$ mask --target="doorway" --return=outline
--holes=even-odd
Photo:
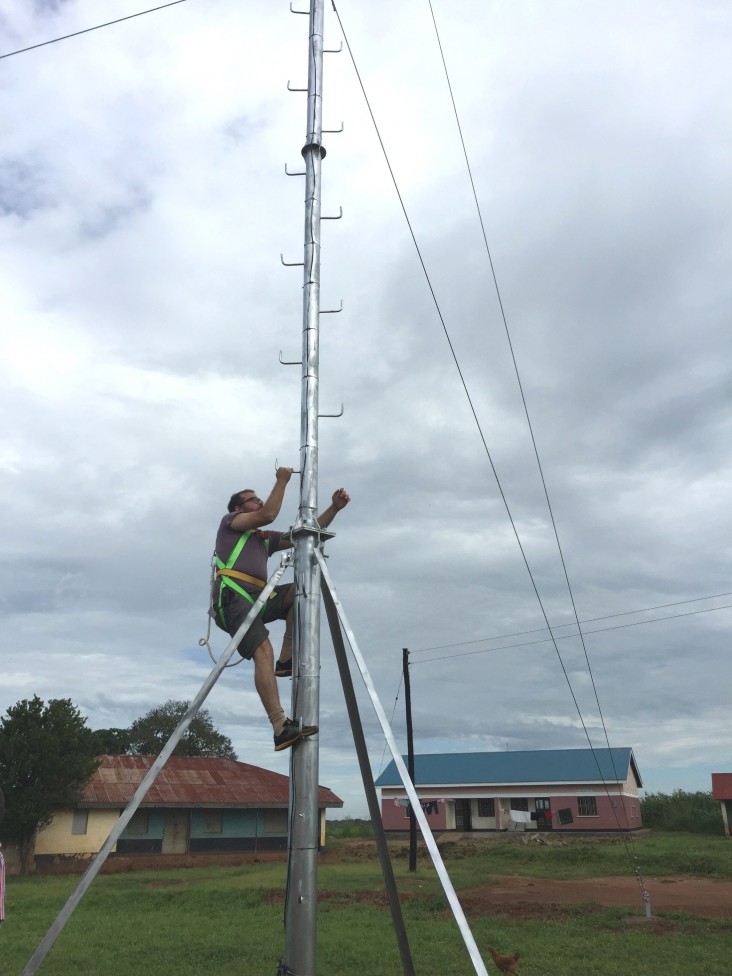
[[[166,810],[164,816],[162,847],[162,854],[188,854],[189,824],[189,816],[188,811],[172,810]]]
[[[466,831],[472,831],[471,799],[455,799],[455,824],[457,830]]]
[[[535,800],[536,818],[536,824],[537,830],[552,830],[552,814],[549,798],[538,798]]]

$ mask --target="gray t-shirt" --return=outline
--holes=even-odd
[[[267,557],[277,551],[284,532],[253,530],[232,569],[265,581],[267,577]],[[216,539],[216,555],[226,564],[242,533],[231,528],[231,523],[238,513],[229,513],[221,520]],[[262,588],[237,579],[236,584],[256,597]],[[218,599],[220,579],[216,579],[214,586],[214,601]]]

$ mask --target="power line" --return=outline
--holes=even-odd
[[[552,634],[551,637],[509,645],[502,645],[491,648],[485,648],[448,655],[442,655],[412,663],[419,665],[438,660],[444,660],[507,649],[517,648],[554,641],[556,648],[556,640],[564,640],[578,637],[578,634],[556,635]],[[586,636],[604,632],[660,622],[681,617],[703,614],[718,610],[732,608],[732,604],[719,607],[702,609],[685,613],[675,614],[651,620],[638,621],[631,623],[602,628],[584,632]]]
[[[550,518],[577,628],[582,645],[587,667],[614,773],[617,775],[598,692],[579,620],[575,601],[552,507],[535,436],[521,379],[490,249],[465,142],[435,16],[431,0],[428,0],[433,23],[462,147],[489,263],[520,394]],[[589,745],[592,745],[587,734]]]
[[[644,608],[585,619],[579,623],[584,624],[663,609],[732,595],[732,591]],[[458,647],[495,640],[502,640],[525,635],[544,632],[547,628],[536,628],[529,630],[486,637],[465,641],[427,647],[409,652],[413,654],[417,654],[454,647]],[[639,621],[635,623],[650,623],[683,616],[687,614],[676,614],[663,617],[650,621]],[[576,625],[573,621],[565,624],[556,624],[552,630],[556,630],[563,627],[571,627]],[[722,607],[710,608],[702,612],[707,612],[718,609],[726,609],[726,605]],[[558,635],[559,637],[578,636],[579,635]]]
[[[438,301],[391,165],[359,71],[346,33],[335,3],[331,0],[333,9],[335,13],[373,124],[398,198],[424,274],[465,394],[509,520],[549,633],[559,662],[583,729],[597,766],[601,780],[605,782],[591,739],[565,665],[550,626],[548,616],[514,521],[508,502],[490,452]]]
[[[393,726],[394,713],[395,713],[404,676],[403,672],[402,670],[398,687],[394,701],[394,705],[390,719],[389,726]],[[383,768],[384,759],[387,746],[386,740],[385,742],[379,767],[379,775]]]
[[[333,9],[336,15],[350,57],[390,175],[434,304],[454,362],[480,438],[517,543],[548,630],[551,634],[551,629],[546,611],[517,529],[504,491],[484,434],[442,312],[395,176],[359,70],[339,13],[333,1]],[[568,675],[555,640],[554,646],[581,721],[582,715]]]
[[[6,58],[52,44],[129,20],[185,2],[187,0],[170,0],[170,2],[129,15],[88,28],[32,45],[0,55],[0,59]]]

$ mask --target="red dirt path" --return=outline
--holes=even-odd
[[[561,881],[510,876],[497,876],[493,885],[461,891],[458,896],[468,915],[499,913],[533,915],[530,906],[546,909],[553,905],[593,903],[608,907],[626,907],[635,911],[645,911],[640,888],[635,879],[614,877],[573,881]],[[732,882],[685,877],[645,878],[645,885],[650,897],[651,912],[683,912],[708,917],[732,917]],[[540,916],[547,913],[540,910],[535,913]]]
[[[632,915],[629,921],[648,922],[640,888],[635,880],[614,877],[579,881],[559,881],[510,876],[495,876],[492,885],[458,890],[458,897],[467,917],[478,918],[488,915],[503,915],[516,919],[561,919],[567,906],[586,906],[588,913],[598,906],[627,908]],[[646,889],[650,897],[651,920],[659,921],[657,913],[672,913],[681,912],[708,918],[732,918],[732,882],[680,877],[676,878],[646,879]],[[359,902],[387,907],[386,893],[381,889],[349,892],[333,891],[321,887],[318,894],[319,901],[345,903]],[[400,899],[407,901],[414,897],[407,878],[400,879]],[[280,903],[284,896],[284,890],[274,889],[268,894],[272,903]]]

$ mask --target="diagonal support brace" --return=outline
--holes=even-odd
[[[241,639],[252,625],[261,609],[293,558],[289,553],[282,558],[280,566],[271,577],[240,627],[225,649],[176,729],[151,767],[99,851],[90,864],[76,888],[51,926],[20,976],[31,976],[35,974],[85,893],[100,870],[114,846],[197,713],[237,648]]]
[[[318,549],[316,554],[320,567],[323,581],[334,603],[340,620],[385,737],[413,809],[424,840],[463,939],[477,976],[488,976],[486,969],[451,881],[448,875],[415,789],[397,745],[389,723],[347,617],[334,589],[323,553]]]
[[[405,976],[415,976],[414,967],[394,874],[368,755],[366,743],[336,606],[328,585],[324,582],[322,593],[354,740],[384,880],[403,969]]]

